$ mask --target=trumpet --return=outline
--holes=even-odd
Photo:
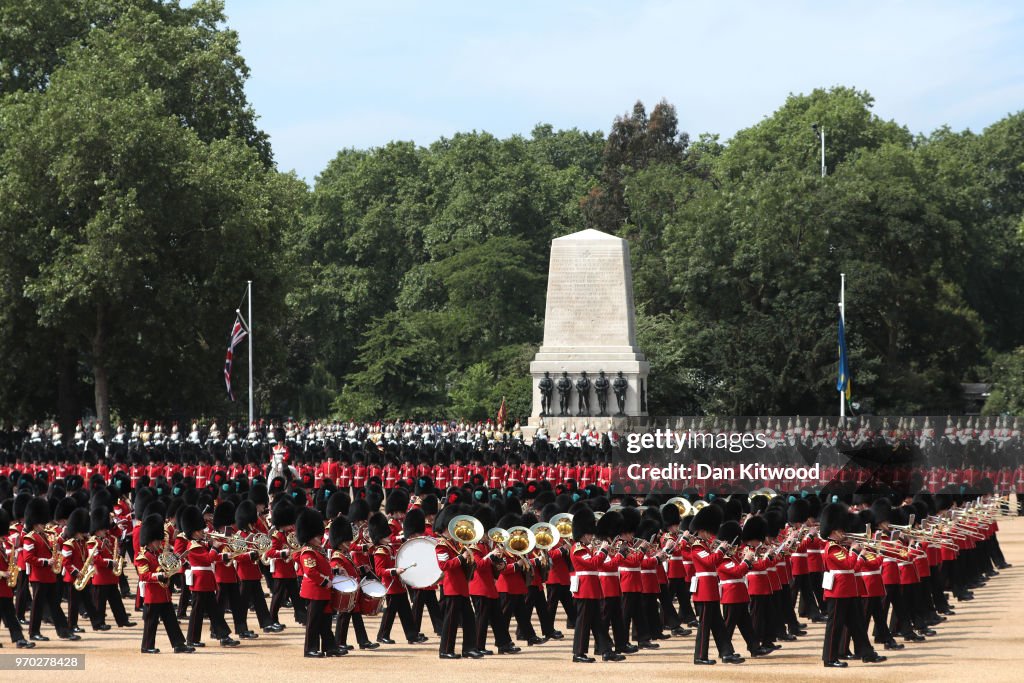
[[[878,541],[865,534],[846,533],[843,545],[851,546],[855,544],[860,545],[884,557],[905,562],[909,562],[926,557],[926,553],[916,548],[888,545],[883,541]]]

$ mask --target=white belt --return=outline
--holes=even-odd
[[[648,570],[641,570],[642,575],[643,574],[656,574],[658,570],[652,569]]]
[[[865,577],[863,576],[881,575],[881,569],[868,572],[856,572],[856,576]]]
[[[884,563],[897,563],[897,560],[892,558],[886,557],[882,559]]]
[[[747,576],[765,576],[767,575],[767,571],[752,571],[748,572]]]
[[[681,562],[685,565],[692,565],[694,564],[693,561],[690,561],[684,560]]]
[[[694,576],[695,578],[704,577],[717,577],[717,572],[697,572]]]
[[[637,567],[636,568],[632,567],[620,567],[619,570],[621,572],[641,572],[641,569]]]
[[[747,583],[742,579],[731,579],[725,580],[720,581],[720,585],[736,584],[741,583]]]
[[[598,572],[598,576],[603,577],[616,577],[619,575],[615,572]]]
[[[193,570],[191,571],[212,571],[214,570],[212,566],[194,566],[190,568]]]
[[[601,573],[596,571],[578,571],[574,573],[577,576],[600,576]]]
[[[807,553],[793,553],[792,556],[794,558],[803,557],[807,557]]]
[[[809,553],[823,554],[825,552],[824,549],[809,549],[808,552]]]
[[[855,574],[855,570],[829,570],[832,574],[836,575],[843,574],[848,574],[850,575]]]

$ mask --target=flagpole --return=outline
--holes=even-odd
[[[839,308],[840,317],[845,329],[845,274],[841,273],[841,284]],[[845,414],[845,388],[841,388],[839,391],[839,402],[841,422],[844,422]],[[847,382],[849,381],[847,377]]]
[[[248,311],[248,317],[247,321],[248,331],[248,374],[249,392],[248,411],[249,421],[248,425],[251,426],[254,421],[254,398],[253,375],[253,340],[252,317],[252,281],[249,279],[247,289]]]

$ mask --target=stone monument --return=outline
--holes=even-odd
[[[570,406],[600,406],[593,381],[578,382],[584,375],[592,377],[624,378],[626,383],[621,409],[608,410],[614,417],[596,417],[597,410],[578,410],[592,416],[558,417],[556,411],[549,409],[543,420],[554,437],[564,423],[577,425],[582,432],[584,424],[594,424],[602,432],[613,419],[620,431],[630,417],[646,417],[646,381],[650,366],[636,344],[636,329],[629,247],[626,240],[592,229],[588,229],[552,240],[547,293],[543,343],[530,366],[533,388],[533,410],[529,421],[531,434],[540,423],[544,407],[544,395],[540,385],[545,376],[561,378],[565,372],[572,383]],[[587,386],[588,395],[583,402],[577,394],[577,386]],[[614,387],[617,399],[622,387]]]

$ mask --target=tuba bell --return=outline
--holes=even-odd
[[[487,535],[491,542],[496,546],[503,546],[509,537],[509,531],[499,527],[494,527],[487,531]]]
[[[523,557],[527,556],[536,546],[536,538],[531,530],[524,526],[518,526],[508,529],[509,536],[503,545],[505,551],[518,556]]]
[[[693,506],[689,500],[680,496],[670,498],[667,502],[676,506],[681,517],[686,517],[694,513]]]
[[[573,515],[569,513],[560,513],[551,517],[550,522],[549,523],[555,526],[561,538],[572,539],[572,525]]]
[[[451,520],[448,526],[447,530],[450,536],[463,545],[473,545],[480,541],[484,535],[484,531],[482,523],[474,517],[467,515],[458,515]]]
[[[561,537],[560,533],[556,526],[549,523],[541,522],[532,526],[529,530],[534,534],[535,542],[535,548],[539,550],[549,550],[555,546],[559,541]]]

